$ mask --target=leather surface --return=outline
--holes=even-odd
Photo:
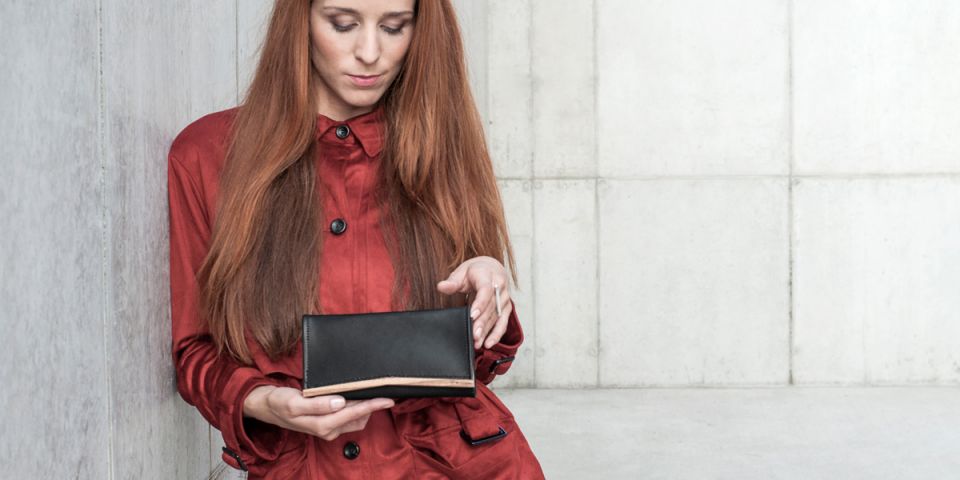
[[[441,396],[475,396],[473,339],[468,306],[443,309],[355,314],[303,315],[303,335],[304,389],[386,377],[406,377],[473,380],[472,387],[406,386],[382,386],[338,393],[348,399],[358,399],[380,397],[399,398]]]

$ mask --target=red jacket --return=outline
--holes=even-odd
[[[172,350],[180,395],[223,434],[223,460],[233,467],[248,470],[250,479],[298,478],[388,479],[435,478],[534,479],[544,477],[539,464],[508,408],[486,386],[498,374],[505,374],[524,337],[514,310],[502,340],[491,348],[476,350],[477,398],[426,398],[401,400],[391,409],[373,412],[364,430],[342,434],[333,441],[267,424],[243,415],[242,403],[250,391],[261,384],[302,388],[302,348],[278,361],[271,361],[251,336],[248,341],[255,364],[247,367],[224,355],[218,357],[207,333],[199,328],[197,271],[208,250],[228,129],[237,109],[230,109],[205,116],[186,127],[172,143],[168,161]],[[325,313],[390,311],[393,270],[379,227],[379,210],[371,195],[383,142],[383,112],[380,108],[339,123],[318,115],[318,176],[322,186],[325,223],[321,269],[320,300]],[[498,434],[502,428],[507,436],[472,447],[460,432],[475,440]],[[346,229],[335,233],[329,225],[337,218],[346,222]]]

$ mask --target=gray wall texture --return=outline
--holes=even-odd
[[[947,1],[726,0],[480,1],[463,1],[470,62],[519,257],[521,280],[519,311],[528,335],[521,355],[500,386],[581,388],[594,387],[809,385],[957,385],[960,381],[960,139],[960,3]]]
[[[205,477],[212,464],[209,426],[177,393],[169,351],[170,341],[166,188],[166,152],[174,134],[194,117],[236,103],[236,3],[232,0],[158,2],[102,1],[8,1],[0,2],[0,104],[0,140],[4,170],[0,180],[0,198],[3,232],[0,236],[2,327],[7,343],[0,353],[0,369],[5,387],[0,402],[2,420],[0,478],[148,478],[181,479]]]
[[[946,0],[673,0],[665,3],[616,0],[458,0],[474,85],[508,212],[521,281],[515,296],[527,339],[514,366],[494,387],[597,387],[899,384],[956,385],[960,382],[960,113],[960,4]],[[165,154],[176,131],[203,114],[235,105],[249,78],[270,1],[260,0],[55,2],[10,0],[0,3],[0,150],[5,173],[0,176],[0,300],[6,344],[0,353],[3,477],[14,478],[203,478],[219,461],[220,437],[176,392],[169,350]]]

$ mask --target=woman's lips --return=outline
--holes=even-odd
[[[354,85],[361,87],[368,87],[374,85],[379,79],[381,75],[361,76],[357,76],[348,74],[347,76],[351,79]]]

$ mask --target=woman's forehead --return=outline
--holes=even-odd
[[[320,7],[325,11],[333,13],[341,13],[365,16],[397,16],[413,13],[416,0],[314,0],[314,5]]]

